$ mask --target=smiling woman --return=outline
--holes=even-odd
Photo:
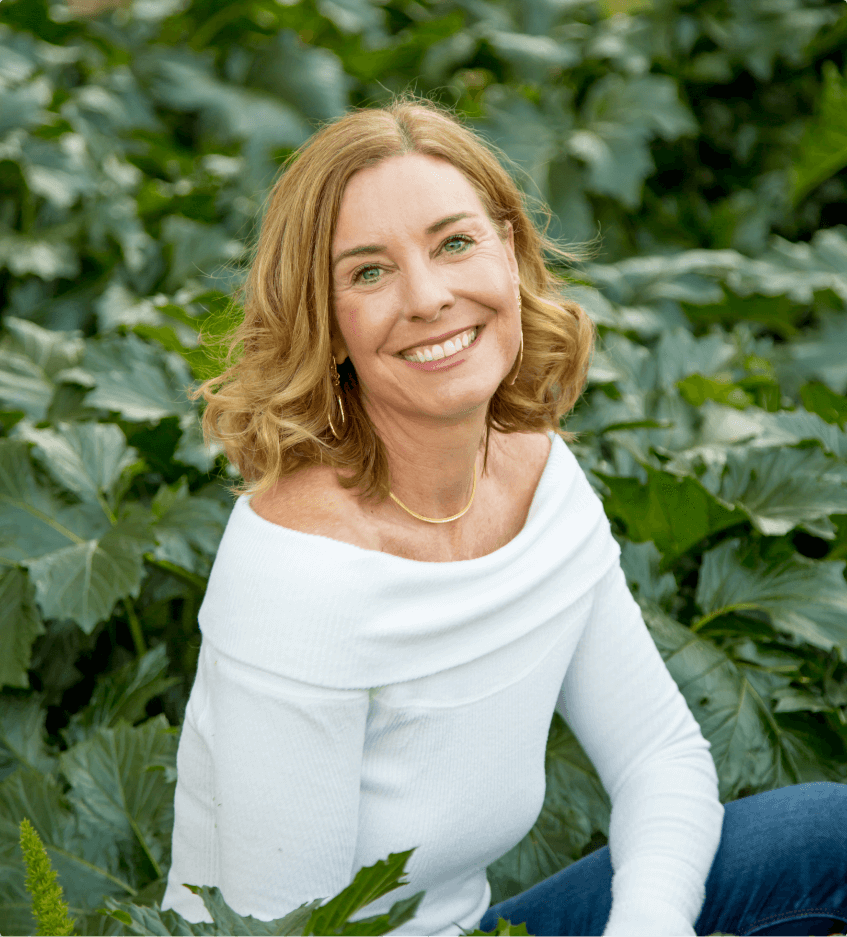
[[[592,322],[544,262],[544,251],[567,264],[588,255],[587,249],[562,249],[534,226],[524,205],[525,199],[492,150],[447,109],[406,93],[384,108],[356,110],[325,126],[289,159],[272,191],[247,282],[242,291],[244,318],[227,338],[229,367],[191,393],[208,401],[202,420],[206,439],[217,436],[245,481],[232,492],[251,496],[257,506],[278,500],[280,481],[295,475],[314,478],[328,467],[338,488],[355,492],[355,504],[398,525],[412,519],[397,503],[413,505],[414,515],[442,519],[466,504],[474,482],[477,452],[482,451],[480,484],[487,484],[491,434],[523,436],[552,430],[568,442],[575,437],[560,427],[583,390],[596,333]],[[472,351],[445,365],[412,364],[399,354],[413,347],[432,345],[474,327],[482,328]],[[464,527],[450,524],[450,537]]]
[[[408,882],[357,912],[351,920],[395,919],[401,902],[409,915],[388,933],[450,935],[495,928],[500,914],[531,934],[686,935],[724,931],[751,933],[825,933],[846,905],[842,830],[847,824],[847,785],[807,784],[729,804],[725,819],[709,744],[667,668],[627,587],[618,546],[600,500],[570,449],[560,423],[582,392],[594,337],[593,324],[544,264],[542,249],[558,250],[530,222],[515,184],[481,140],[435,104],[401,100],[386,108],[356,111],[323,128],[296,156],[274,188],[245,292],[244,317],[229,348],[244,343],[239,361],[201,389],[207,401],[203,429],[218,436],[246,479],[222,536],[198,618],[203,641],[178,747],[172,861],[162,905],[195,922],[212,918],[185,884],[217,886],[233,910],[268,921],[339,894],[362,868],[406,852]],[[545,804],[545,760],[554,707],[592,762],[612,804],[607,846],[494,905],[486,869],[530,834]]]

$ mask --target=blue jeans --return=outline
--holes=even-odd
[[[705,900],[694,927],[697,935],[708,935],[717,931],[737,935],[824,935],[844,932],[847,921],[847,783],[813,782],[783,787],[726,803],[720,842],[706,882]],[[481,931],[493,931],[500,916],[516,925],[524,922],[529,935],[602,935],[610,913],[612,870],[608,845],[604,846],[518,895],[490,907],[480,922]]]

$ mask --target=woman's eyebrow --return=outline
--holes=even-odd
[[[341,261],[349,256],[378,253],[388,251],[384,245],[362,245],[345,251],[339,254],[333,261],[333,268]],[[444,227],[456,221],[466,218],[479,218],[477,214],[470,212],[461,212],[459,213],[447,216],[429,226],[426,230],[426,234],[430,235],[436,233]]]

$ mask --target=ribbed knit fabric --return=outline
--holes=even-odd
[[[416,917],[390,933],[401,935],[455,935],[477,927],[492,898],[485,869],[519,842],[533,826],[544,802],[546,741],[554,708],[559,710],[595,766],[613,804],[608,839],[614,873],[612,909],[604,934],[691,935],[705,895],[705,882],[720,839],[723,814],[710,747],[660,657],[626,584],[603,506],[562,438],[551,432],[552,447],[524,527],[510,543],[483,558],[452,562],[419,562],[284,528],[258,517],[245,495],[237,499],[216,556],[199,616],[203,642],[178,749],[172,862],[163,903],[194,922],[211,920],[201,901],[180,883],[217,885],[235,911],[269,921],[315,899],[328,900],[349,884],[359,869],[413,847],[404,885],[358,912],[356,919],[387,912],[395,902],[425,890]]]

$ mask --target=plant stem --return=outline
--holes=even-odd
[[[125,598],[124,603],[137,656],[141,658],[147,651],[147,649],[142,630],[141,625],[130,598]]]

